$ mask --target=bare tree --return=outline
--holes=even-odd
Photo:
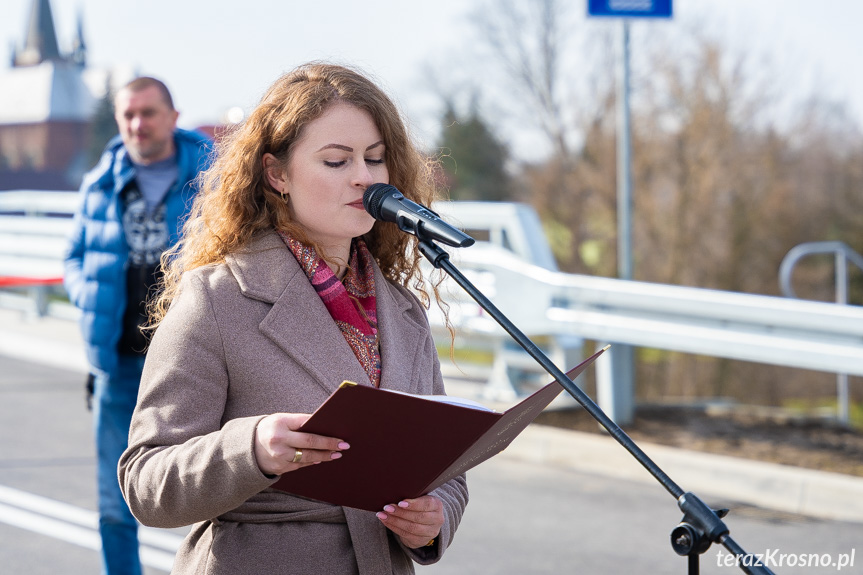
[[[778,265],[791,247],[806,241],[839,239],[863,253],[863,143],[859,127],[834,103],[812,99],[794,119],[777,115],[781,85],[766,67],[753,67],[750,54],[737,52],[701,33],[677,29],[665,40],[658,30],[650,40],[655,51],[636,62],[633,101],[633,221],[634,275],[637,280],[736,291],[778,295]],[[522,196],[537,207],[562,270],[614,277],[616,244],[615,96],[608,38],[587,34],[587,29],[563,24],[569,5],[555,0],[502,0],[483,4],[473,17],[484,54],[473,84],[483,90],[484,102],[517,102],[547,139],[551,153],[541,160],[519,166]],[[732,395],[757,403],[776,403],[791,391],[807,398],[833,386],[831,375],[653,350],[641,350],[637,367],[640,397]],[[832,262],[816,262],[802,267],[797,278],[808,296],[830,300]],[[590,39],[602,63],[575,69],[567,47]],[[863,298],[863,278],[857,276],[851,293]],[[576,72],[584,91],[577,99]],[[504,115],[485,114],[492,122]]]
[[[513,91],[523,94],[531,104],[539,119],[541,127],[554,147],[556,156],[567,157],[569,148],[566,139],[559,91],[560,55],[561,32],[558,27],[560,8],[556,0],[539,0],[528,4],[511,0],[496,1],[494,9],[483,8],[474,12],[474,19],[481,39],[485,41],[496,58],[496,64],[501,65],[512,83]]]

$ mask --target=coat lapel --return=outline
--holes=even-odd
[[[274,306],[260,324],[261,331],[305,369],[329,395],[344,379],[368,386],[368,377],[321,300],[288,248],[274,231],[258,236],[245,251],[227,257],[227,262],[245,296],[270,303]],[[417,354],[423,351],[417,345],[425,341],[425,327],[417,324],[407,312],[418,303],[385,280],[375,263],[376,300],[382,364],[381,388],[417,393],[422,374],[418,374]]]
[[[270,338],[308,372],[329,393],[335,390],[343,380],[369,385],[369,379],[338,327],[303,272],[299,270],[286,287],[284,295],[276,301],[271,311],[260,325],[263,334]],[[292,257],[290,252],[286,251],[285,256]]]
[[[368,377],[298,263],[281,239],[273,232],[257,238],[245,252],[229,257],[227,261],[243,292],[248,297],[272,303],[273,307],[260,324],[261,331],[308,372],[311,377],[329,394],[336,389],[342,381],[349,380],[362,384],[369,384]]]
[[[384,279],[377,265],[375,265],[376,296],[382,367],[381,380],[381,388],[417,393],[420,376],[417,372],[418,363],[415,357],[422,351],[417,346],[426,340],[423,327],[416,324],[407,312],[416,302],[408,297]]]

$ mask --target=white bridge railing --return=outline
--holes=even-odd
[[[62,294],[63,259],[78,197],[75,192],[21,190],[0,192],[0,288],[8,288],[0,292],[0,306],[21,308],[37,315],[46,315],[50,304],[49,294]],[[22,289],[28,296],[18,295]]]
[[[528,337],[550,336],[560,344],[551,346],[553,360],[564,370],[574,361],[563,352],[581,339],[602,343],[623,344],[852,375],[863,376],[863,307],[686,287],[565,274],[533,266],[501,248],[479,245],[453,253],[452,260]],[[616,389],[611,358],[602,357],[597,367],[599,405],[618,423],[631,417],[632,389]],[[501,340],[509,336],[454,285],[448,290],[457,302],[450,314],[458,329]],[[504,379],[505,354],[500,354],[489,390],[511,390],[514,384]],[[443,321],[439,312],[432,314],[432,322],[440,329]],[[604,355],[613,356],[615,345]]]
[[[863,307],[568,274],[556,271],[546,246],[535,240],[542,235],[538,220],[523,206],[504,204],[449,203],[438,209],[446,218],[470,230],[487,228],[489,241],[452,252],[452,260],[478,288],[529,337],[547,344],[550,357],[565,371],[574,362],[584,340],[643,347],[863,376]],[[0,276],[59,277],[62,273],[62,257],[71,214],[77,202],[75,192],[0,192]],[[495,352],[495,361],[486,385],[488,395],[507,400],[518,394],[518,386],[509,375],[511,368],[539,369],[525,353],[513,349],[508,335],[453,282],[447,280],[443,294],[453,305],[449,315],[460,337],[487,343]],[[599,405],[614,419],[623,424],[631,412],[632,390],[614,386],[613,362],[605,357],[614,354],[614,345],[597,366]],[[439,309],[433,308],[429,316],[442,341],[448,341]],[[526,260],[543,262],[545,267],[529,264]],[[12,300],[0,298],[0,306]],[[507,250],[492,242],[510,246]],[[511,250],[524,252],[521,258]]]

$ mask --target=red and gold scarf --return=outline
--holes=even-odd
[[[347,271],[343,280],[339,281],[332,270],[313,248],[305,245],[283,233],[278,232],[295,257],[367,374],[373,386],[380,387],[381,361],[378,340],[375,285],[372,256],[363,240],[358,238],[352,241]]]

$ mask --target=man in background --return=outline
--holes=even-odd
[[[94,424],[97,453],[98,502],[102,545],[103,574],[141,574],[137,537],[138,525],[122,497],[117,478],[117,461],[127,445],[130,420],[135,406],[147,342],[139,327],[146,323],[146,300],[149,292],[158,284],[161,274],[159,263],[162,253],[180,239],[182,222],[197,190],[195,180],[200,171],[209,167],[211,144],[204,135],[176,128],[178,114],[166,85],[155,78],[139,77],[118,90],[114,102],[119,135],[108,143],[98,164],[85,175],[80,192],[80,202],[65,261],[64,285],[73,304],[81,310],[81,329],[94,379]]]

